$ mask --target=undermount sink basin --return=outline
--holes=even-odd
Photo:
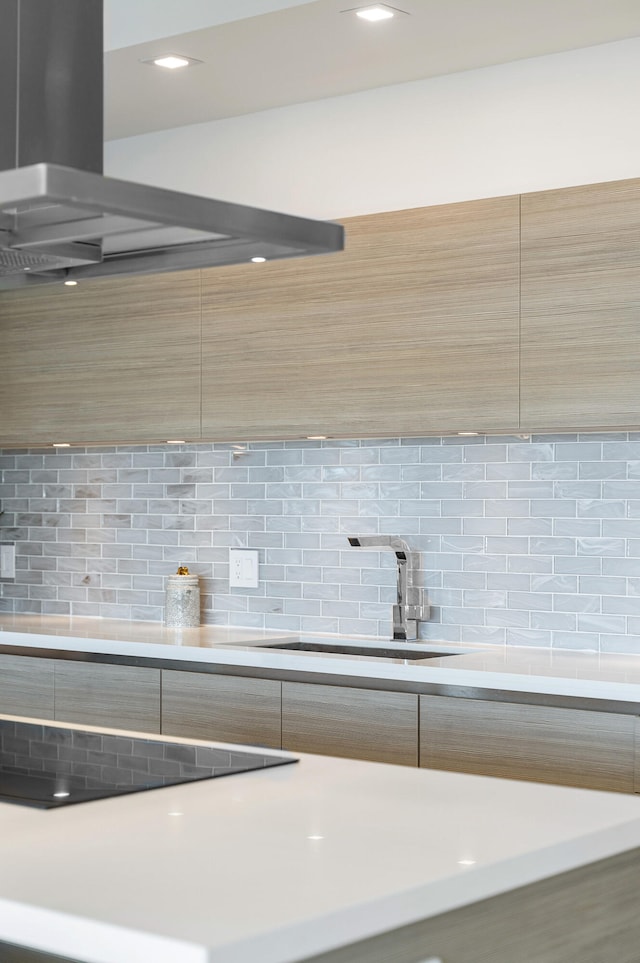
[[[266,643],[260,647],[307,653],[320,653],[350,655],[371,658],[400,659],[404,661],[420,661],[425,659],[446,657],[462,654],[462,652],[455,652],[439,651],[431,649],[409,647],[411,643],[404,648],[389,646],[369,646],[354,644],[314,642],[310,641],[291,641],[291,642]]]

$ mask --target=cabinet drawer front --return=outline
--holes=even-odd
[[[418,697],[414,695],[344,687],[284,682],[282,692],[282,745],[284,749],[416,766],[418,762],[417,743],[418,730],[417,719]]]
[[[432,696],[420,696],[421,766],[502,777],[554,783],[588,788],[632,792],[634,760],[634,717],[611,713]]]
[[[240,743],[276,748],[281,748],[281,683],[277,681],[221,675],[210,675],[168,670],[162,673],[162,733],[171,735]]]
[[[49,719],[54,719],[54,664],[52,660],[13,655],[0,655],[0,713]]]
[[[55,664],[55,719],[62,721],[156,733],[160,733],[160,671],[156,669],[91,663],[61,662]]]

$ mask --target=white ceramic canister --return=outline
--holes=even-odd
[[[177,627],[184,628],[200,626],[200,599],[199,576],[190,574],[185,568],[185,574],[177,574],[168,576],[166,585],[165,616],[164,625],[171,627]]]

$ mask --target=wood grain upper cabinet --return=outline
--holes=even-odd
[[[518,425],[518,276],[519,198],[505,197],[346,219],[346,249],[343,253],[256,265],[252,264],[203,271],[203,437],[223,439],[297,438],[316,433],[359,437],[470,429],[509,429]]]
[[[418,695],[370,690],[338,686],[282,682],[282,749],[414,766],[418,765]]]
[[[25,656],[1,654],[0,659],[0,713],[48,719],[54,719],[54,661]]]
[[[58,661],[55,665],[55,720],[60,721],[156,733],[160,733],[160,670],[133,666],[65,661]]]
[[[2,348],[0,355],[0,446],[57,442],[162,442],[169,438],[198,438],[200,417],[200,286],[199,271],[84,282],[73,288],[54,283],[0,294],[0,325]]]
[[[640,421],[640,395],[637,384],[640,373],[640,340],[638,336],[640,289],[640,178],[530,194],[522,196],[522,290],[521,427],[533,429],[636,426]]]
[[[169,670],[162,670],[162,732],[169,735],[281,748],[281,685],[279,681],[211,674],[202,674]]]
[[[576,709],[539,706],[422,695],[420,699],[420,765],[424,767],[614,791],[632,792],[634,788],[634,732],[637,720],[631,715]]]

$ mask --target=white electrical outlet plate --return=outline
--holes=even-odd
[[[257,588],[259,584],[258,555],[258,551],[249,549],[229,549],[229,587]]]
[[[0,578],[15,578],[15,545],[11,544],[6,545],[0,545]]]

